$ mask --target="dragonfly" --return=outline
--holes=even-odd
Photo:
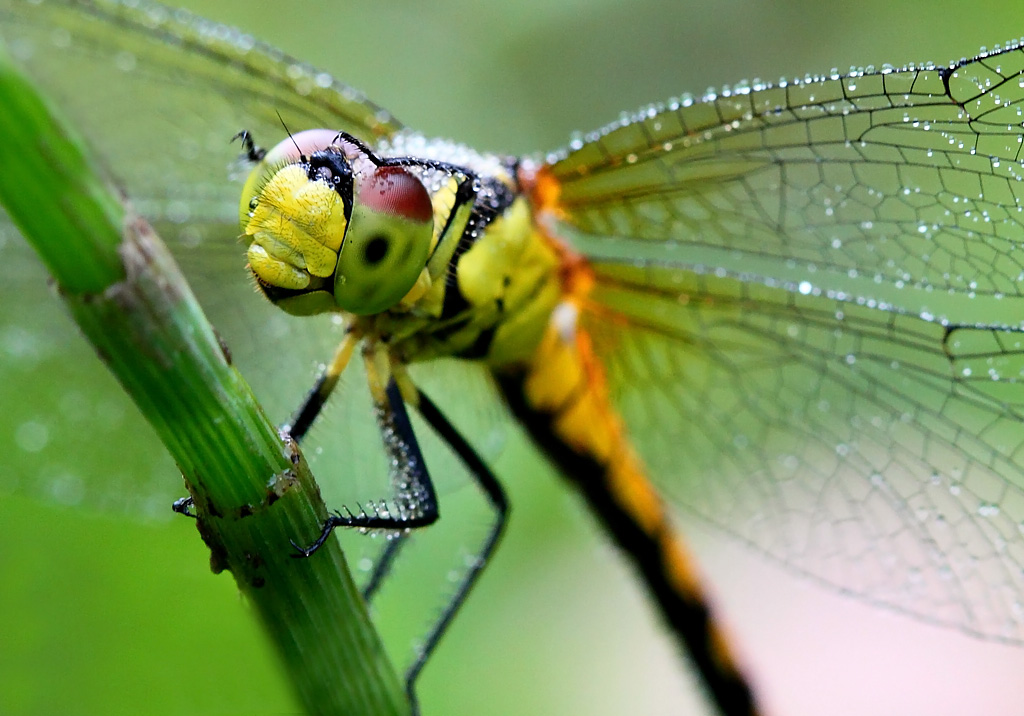
[[[727,528],[783,562],[877,601],[998,638],[1012,640],[998,614],[986,625],[976,603],[960,595],[926,608],[892,602],[920,595],[910,584],[888,582],[896,572],[922,589],[934,565],[910,567],[897,563],[870,565],[879,581],[851,586],[833,573],[844,545],[864,569],[863,543],[856,524],[883,527],[887,513],[842,515],[834,521],[855,525],[840,543],[824,536],[820,545],[808,537],[811,529],[828,530],[827,522],[772,523],[771,504],[789,521],[817,500],[840,510],[858,504],[855,486],[888,500],[908,499],[891,480],[907,471],[912,452],[890,463],[842,433],[852,431],[877,451],[890,444],[877,436],[893,434],[907,450],[915,433],[932,449],[957,448],[925,455],[935,469],[922,484],[935,484],[968,526],[997,524],[1013,513],[1012,426],[1003,423],[1013,414],[1013,401],[1000,391],[1012,384],[1013,341],[1018,322],[1012,315],[1012,273],[987,273],[992,282],[1004,278],[998,289],[972,286],[965,266],[987,259],[954,252],[947,244],[952,238],[979,237],[977,245],[994,252],[996,239],[1012,240],[984,231],[984,225],[1010,226],[1012,216],[994,217],[991,209],[1014,206],[1004,195],[985,207],[958,205],[975,188],[956,184],[949,176],[962,178],[963,168],[924,161],[933,158],[1000,159],[1002,171],[1013,172],[1012,144],[998,143],[1020,135],[1009,130],[985,132],[973,125],[962,129],[953,117],[965,108],[950,100],[954,78],[994,103],[999,92],[981,87],[980,66],[999,77],[999,72],[982,62],[947,77],[939,67],[912,73],[925,86],[919,102],[894,106],[869,104],[905,94],[917,98],[915,87],[870,87],[873,80],[897,82],[912,75],[890,73],[844,80],[836,77],[782,88],[741,87],[714,97],[688,98],[632,116],[625,122],[574,142],[568,152],[538,163],[537,173],[520,179],[524,193],[532,192],[534,209],[565,229],[567,240],[598,269],[594,297],[605,291],[598,304],[615,309],[607,316],[580,305],[581,321],[603,363],[618,408],[644,460],[680,505],[714,521],[716,515],[728,515]],[[172,150],[147,167],[134,169],[117,153],[139,145],[130,132],[154,132],[154,126],[118,129],[130,133],[96,138],[104,155],[155,219],[181,226],[181,247],[204,247],[211,238],[203,232],[204,211],[218,212],[220,189],[176,182],[174,162],[213,160],[199,137],[176,145],[172,123],[165,116],[162,136]],[[904,396],[914,375],[923,376],[916,390],[936,392],[940,362],[921,368],[931,346],[960,371],[956,383],[948,376],[945,398],[958,404],[989,400],[988,436],[970,445],[957,444],[939,425],[921,423],[925,405],[909,415],[882,401],[849,381],[882,380],[873,370],[887,368],[893,396]],[[378,146],[383,141],[392,157],[413,156],[412,149],[395,149],[390,143],[404,136],[387,114],[357,96],[341,92],[349,110],[368,110],[356,121],[328,104],[309,112],[337,132],[346,128],[367,157],[388,158]],[[809,129],[797,138],[777,132],[779,143],[760,147],[780,156],[784,147],[794,151],[778,162],[794,174],[791,183],[756,172],[746,154],[755,148],[743,145],[745,111],[753,115],[757,99],[760,120]],[[892,113],[891,138],[878,144],[895,152],[876,155],[845,144],[850,129],[826,122],[849,116],[843,109],[855,115]],[[804,440],[811,439],[811,415],[815,432],[826,435],[833,452],[815,455],[821,466],[780,437],[770,450],[765,447],[772,427],[786,433],[787,421],[802,420]],[[247,118],[234,127],[249,126],[257,137],[281,131],[271,110],[301,114],[291,98],[270,94],[278,103],[238,109]],[[728,402],[739,376],[746,375],[753,395],[799,400],[764,414],[769,402]],[[804,346],[810,355],[775,353],[752,361],[750,339],[756,334],[767,344],[773,336],[782,348]],[[955,354],[956,344],[942,335],[990,336],[987,352]],[[713,503],[740,494],[739,487],[701,485],[711,473],[752,490],[751,505]],[[984,463],[996,484],[988,494],[966,480],[967,467]],[[664,203],[642,200],[656,195],[651,186],[680,192],[671,199],[688,206],[690,213],[671,214]],[[670,376],[694,392],[683,391],[653,412],[658,389]],[[751,214],[738,211],[736,195],[695,189],[702,178],[715,188],[730,187],[744,196]],[[805,551],[796,557],[786,529],[803,529]],[[756,228],[764,242],[757,252],[736,240]],[[821,345],[829,342],[829,326],[834,330],[828,353],[842,360],[827,373]],[[693,114],[696,125],[655,126],[667,118]],[[76,73],[63,64],[60,76],[44,80],[74,86]],[[939,506],[914,504],[913,518],[927,521]],[[146,62],[146,54],[127,51],[113,58],[127,64]],[[715,375],[708,357],[713,352],[733,368]],[[775,456],[777,475],[765,465],[743,465],[746,456],[769,462],[767,454]],[[941,143],[949,139],[989,139],[984,147]],[[800,398],[800,372],[781,369],[803,365],[809,392]],[[1004,458],[1004,465],[980,460],[978,449]],[[681,453],[693,463],[690,478],[676,464]],[[888,198],[897,198],[905,187],[912,190],[889,214]],[[876,411],[855,414],[853,396]],[[91,112],[68,97],[73,114],[87,116]],[[677,433],[658,426],[659,418],[676,420]],[[915,177],[898,176],[903,166],[921,168]],[[810,181],[796,170],[810,166],[819,173]],[[838,481],[840,475],[866,477],[867,483]],[[101,128],[115,126],[109,116],[92,120]],[[743,160],[721,161],[722,152],[735,151]],[[950,215],[966,220],[944,233]],[[990,165],[988,171],[1009,187],[1009,179]],[[796,216],[801,223],[791,225],[772,217]],[[865,469],[870,456],[884,460],[877,468]],[[933,406],[934,412],[955,421],[961,418]],[[951,467],[955,454],[966,460],[964,468]],[[170,183],[170,199],[153,181]],[[927,113],[902,119],[908,107]],[[845,488],[835,495],[821,489],[840,484]],[[945,247],[942,258],[921,249]],[[949,194],[950,205],[927,201]],[[730,419],[726,407],[746,406]],[[853,343],[846,347],[835,332],[843,332]],[[703,503],[686,497],[690,491],[710,501]],[[993,105],[1012,113],[1013,102]],[[731,427],[729,440],[714,431]],[[816,555],[806,549],[808,543],[825,551]],[[967,425],[956,436],[968,443]],[[807,241],[788,242],[790,231]],[[646,234],[643,228],[655,226],[663,233]],[[790,110],[818,111],[816,118]],[[782,487],[791,482],[798,486],[792,494]],[[790,190],[783,207],[781,186]],[[749,175],[764,183],[744,184]],[[760,368],[768,383],[757,382]],[[835,148],[835,155],[813,149]],[[657,314],[661,323],[644,322]],[[880,332],[868,331],[881,320]],[[964,407],[973,421],[982,419]],[[1012,531],[1000,536],[1012,542]],[[844,148],[858,157],[842,156]]]

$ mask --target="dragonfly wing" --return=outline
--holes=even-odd
[[[1024,522],[1024,461],[1021,454],[1024,393],[1013,381],[993,381],[992,372],[1011,377],[1024,369],[1024,334],[974,326],[945,326],[918,318],[711,275],[649,267],[599,266],[595,305],[583,319],[605,364],[613,397],[648,468],[675,504],[721,527],[782,562],[839,588],[929,619],[1000,639],[1021,640],[1024,581],[1020,527]]]
[[[960,297],[1021,297],[1022,261],[1017,248],[1022,237],[1021,158],[1024,51],[1015,46],[946,68],[911,69],[815,78],[772,86],[741,86],[699,99],[686,98],[640,112],[578,141],[543,170],[559,184],[559,214],[576,230],[580,247],[593,259],[667,261],[676,265],[705,266],[763,281],[843,294],[851,300],[887,302],[910,311],[994,324],[989,302],[962,301]]]
[[[246,269],[245,248],[238,241],[238,203],[246,166],[235,166],[242,148],[230,141],[237,131],[247,128],[261,145],[273,145],[286,136],[282,120],[292,132],[317,126],[345,130],[372,143],[399,130],[400,124],[357,92],[235,30],[150,3],[0,0],[0,41],[77,132],[139,212],[152,221],[177,258],[206,311],[272,419],[283,422],[311,384],[318,363],[328,360],[341,332],[330,318],[293,319],[257,296]],[[37,493],[44,481],[67,502],[114,504],[136,513],[140,498],[163,514],[170,496],[182,489],[167,478],[172,468],[148,431],[125,417],[134,411],[127,405],[110,406],[116,386],[77,373],[94,364],[87,347],[72,342],[73,330],[45,289],[45,274],[5,219],[0,216],[0,251],[6,269],[0,297],[5,308],[0,328],[6,359],[0,363],[0,382],[16,392],[19,385],[47,386],[47,396],[34,395],[31,404],[17,393],[10,400],[12,428],[4,432],[4,455],[24,456],[3,470],[0,486]],[[67,455],[103,453],[94,446],[111,446],[100,468],[68,464]],[[151,456],[161,455],[160,462],[141,466],[118,454],[117,445]],[[108,413],[117,413],[119,428],[108,434],[94,429]],[[377,440],[372,420],[366,419],[367,440]],[[61,408],[73,394],[75,408]]]
[[[241,32],[182,12],[147,3],[4,0],[0,5],[0,38],[45,94],[56,104],[149,219],[168,218],[179,224],[205,220],[237,222],[239,188],[227,181],[229,164],[241,151],[230,143],[235,133],[246,128],[258,143],[274,145],[285,136],[284,125],[294,132],[318,126],[347,131],[371,143],[394,133],[400,126],[389,114],[331,76],[295,60]]]
[[[676,504],[728,530],[789,566],[872,601],[990,637],[1021,642],[1024,632],[1021,526],[1024,522],[1024,393],[1018,384],[1024,372],[1021,288],[1021,113],[1024,55],[1016,46],[944,69],[931,67],[818,78],[772,87],[740,87],[698,100],[685,99],[639,113],[577,143],[541,171],[557,183],[560,227],[593,264],[598,283],[584,320],[606,365],[612,392],[646,464]]]

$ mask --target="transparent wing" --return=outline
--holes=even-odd
[[[238,191],[227,181],[227,167],[240,151],[230,140],[241,128],[251,131],[259,144],[272,145],[284,136],[283,121],[293,132],[317,126],[347,131],[371,143],[396,131],[400,125],[385,111],[365,99],[360,93],[240,32],[179,11],[144,2],[3,0],[0,4],[0,38],[23,67],[84,136],[96,155],[150,218],[169,218],[182,225],[188,220],[237,221]]]
[[[1024,392],[1017,380],[1024,370],[1024,334],[981,326],[937,324],[912,316],[720,277],[664,268],[598,267],[597,307],[585,317],[607,369],[615,400],[648,467],[675,504],[731,532],[772,557],[839,588],[929,619],[995,638],[1021,641],[1024,636],[1024,540]]]
[[[1024,350],[1021,254],[1020,160],[1024,54],[1012,47],[944,70],[929,68],[810,80],[783,87],[746,88],[641,114],[601,133],[546,168],[561,185],[559,210],[568,234],[593,262],[598,284],[584,319],[605,362],[615,400],[653,476],[682,510],[709,520],[782,562],[831,585],[924,618],[997,639],[1024,642],[1024,389]]]
[[[1015,45],[948,68],[929,67],[807,79],[777,86],[741,86],[696,100],[687,98],[643,111],[573,144],[569,152],[544,169],[560,184],[559,207],[563,219],[580,233],[581,246],[592,258],[665,260],[676,265],[712,265],[731,273],[849,293],[850,298],[891,300],[915,312],[931,310],[929,295],[954,293],[972,296],[1021,296],[1022,176],[1021,159],[1024,50]],[[978,322],[991,320],[981,311]],[[955,308],[970,311],[964,301]]]
[[[232,180],[232,167],[241,150],[230,141],[237,131],[247,128],[261,145],[272,145],[285,136],[282,120],[294,131],[319,126],[346,130],[371,142],[395,132],[400,124],[357,92],[235,30],[147,2],[31,2],[0,0],[0,41],[48,96],[139,210],[154,223],[182,265],[201,302],[274,421],[283,421],[308,389],[318,363],[329,359],[340,332],[330,319],[292,320],[256,294],[246,271],[244,249],[236,239],[240,183]],[[174,470],[161,447],[95,360],[46,288],[45,274],[10,225],[0,217],[0,259],[3,263],[0,380],[6,415],[0,426],[0,487],[50,496],[65,502],[110,505],[135,513],[166,514],[167,501],[182,489],[167,477]],[[370,441],[376,440],[373,420],[362,421]]]
[[[285,314],[258,295],[245,268],[245,248],[236,240],[241,176],[233,176],[240,148],[230,140],[242,128],[250,130],[259,144],[272,145],[285,136],[282,119],[293,132],[316,126],[344,130],[372,144],[399,131],[400,124],[353,89],[235,30],[151,3],[0,0],[0,40],[57,106],[140,211],[153,222],[174,253],[205,310],[273,421],[283,422],[298,405],[322,363],[329,359],[341,336],[341,326],[329,317],[298,319]],[[182,494],[166,453],[47,291],[45,272],[11,226],[0,215],[0,302],[0,398],[6,413],[0,417],[0,491],[15,490],[71,504],[84,504],[136,514],[167,516],[169,502]],[[305,446],[330,505],[387,497],[388,468],[379,441],[358,359]],[[501,449],[503,414],[487,377],[478,375],[456,406],[445,406],[450,418],[491,455]],[[451,365],[416,366],[412,374],[428,391],[451,380]],[[427,456],[437,476],[459,472],[447,451],[439,447]]]

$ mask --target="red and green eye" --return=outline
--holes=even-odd
[[[411,290],[425,266],[433,234],[433,209],[429,195],[421,182],[404,167],[386,164],[356,177],[353,207],[335,276],[335,300],[343,310],[362,315],[378,313],[394,306]]]

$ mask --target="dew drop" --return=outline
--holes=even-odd
[[[49,442],[50,438],[50,432],[46,425],[34,420],[30,420],[23,423],[16,428],[14,437],[17,445],[26,452],[31,453],[37,453],[43,450]]]

